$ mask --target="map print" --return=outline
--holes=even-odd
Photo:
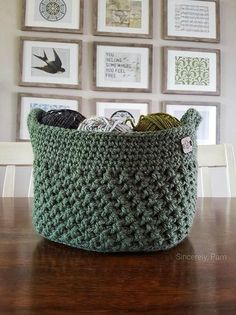
[[[209,75],[210,69],[209,65],[210,63],[209,58],[190,57],[186,57],[176,56],[175,59],[175,84],[178,85],[190,85],[207,86],[210,84],[210,80]]]
[[[137,28],[141,28],[142,6],[142,1],[138,0],[107,0],[106,3],[106,26],[120,27]]]

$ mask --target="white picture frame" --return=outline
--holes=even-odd
[[[40,38],[22,37],[20,40],[20,79],[19,86],[26,86],[52,87],[61,88],[68,88],[81,89],[81,75],[82,53],[82,41],[54,39],[48,38]]]
[[[204,102],[193,102],[167,101],[163,101],[162,104],[162,110],[167,113],[181,120],[182,115],[190,108],[194,108],[201,114],[202,120],[199,126],[197,134],[197,143],[200,145],[212,145],[220,143],[220,103]]]
[[[53,32],[72,33],[83,33],[83,10],[84,0],[23,0],[22,28],[22,30],[27,31]]]
[[[19,93],[18,96],[17,120],[17,128],[16,141],[29,141],[29,135],[27,125],[27,118],[29,114],[32,109],[39,108],[45,111],[54,110],[64,109],[68,109],[78,111],[81,106],[82,102],[82,98],[80,97],[52,95],[32,94],[30,93]]]
[[[116,113],[122,111],[128,112],[134,121],[136,125],[141,115],[146,115],[148,114],[151,102],[150,100],[146,100],[124,99],[101,99],[97,98],[99,99],[94,99],[93,101],[96,107],[96,115],[108,118],[111,118]]]
[[[106,91],[151,92],[152,88],[152,45],[146,44],[134,44],[118,43],[94,42],[94,51],[93,74],[93,89],[96,90]]]
[[[163,27],[164,33],[164,39],[169,40],[175,40],[192,41],[205,42],[220,43],[220,4],[219,0],[163,0],[164,4],[163,5],[164,10],[163,19],[164,23]]]
[[[153,0],[129,0],[131,1],[116,0],[115,2],[111,0],[96,0],[94,15],[94,35],[107,36],[131,37],[152,38],[152,28],[153,6]]]
[[[212,49],[177,47],[164,47],[163,87],[163,94],[181,94],[204,95],[220,95],[220,50],[216,49]]]

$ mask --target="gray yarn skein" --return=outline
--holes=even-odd
[[[119,120],[113,119],[109,119],[105,117],[93,117],[86,119],[82,122],[81,123],[78,128],[79,131],[87,131],[106,132],[132,132],[132,128],[124,123],[124,122]]]

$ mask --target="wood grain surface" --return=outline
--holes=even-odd
[[[158,314],[201,315],[214,314],[225,315],[236,314],[236,199],[199,199],[197,212],[191,232],[188,238],[175,248],[164,252],[128,254],[130,253],[110,254],[95,253],[72,248],[45,240],[34,232],[31,222],[31,200],[26,198],[6,198],[0,200],[0,315],[12,314],[16,315],[99,314]]]

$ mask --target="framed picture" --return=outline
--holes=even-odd
[[[57,87],[68,88],[72,88],[81,89],[81,73],[82,51],[82,41],[66,40],[39,38],[21,38],[20,59],[20,85],[23,86]]]
[[[147,115],[148,113],[151,101],[147,100],[122,99],[94,99],[93,101],[96,105],[96,114],[97,116],[101,116],[109,118],[116,117],[124,117],[122,116],[130,117],[135,124],[138,122],[140,115]]]
[[[162,103],[163,111],[180,119],[183,115],[189,108],[193,108],[197,110],[200,114],[202,118],[200,125],[198,130],[197,137],[198,144],[216,144],[220,142],[220,103],[202,102],[186,102],[170,101],[166,101]]]
[[[27,125],[27,117],[31,110],[35,108],[39,108],[45,111],[61,109],[69,109],[73,110],[78,111],[80,107],[82,102],[82,98],[80,97],[63,96],[34,94],[30,94],[28,93],[24,94],[20,93],[18,96],[17,120],[17,141],[25,141],[29,140],[29,135]]]
[[[151,92],[152,80],[152,45],[140,44],[111,43],[99,42],[95,42],[94,45],[93,86],[94,90],[108,91],[139,92]]]
[[[33,31],[59,32],[68,33],[82,33],[83,21],[83,0],[23,0],[22,30]]]
[[[172,94],[186,94],[209,95],[220,95],[220,50],[210,49],[182,48],[178,47],[164,47],[163,88],[163,93]]]
[[[153,0],[131,0],[127,1],[121,0],[96,0],[96,9],[94,12],[94,35],[114,36],[127,37],[133,37],[152,38],[152,28]]]
[[[220,41],[220,7],[219,0],[163,0],[164,4],[164,16],[163,20],[164,24],[163,28],[164,32],[164,39],[173,40],[195,41],[219,43]]]

